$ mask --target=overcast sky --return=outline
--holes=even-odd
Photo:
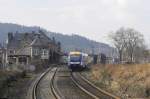
[[[33,25],[40,26],[47,29],[48,30],[56,32],[60,32],[66,34],[70,34],[74,33],[82,35],[94,40],[104,42],[108,42],[108,40],[107,36],[109,32],[114,31],[121,27],[128,27],[133,28],[143,33],[146,39],[146,43],[150,45],[150,0],[0,0],[0,22],[5,22],[14,23],[31,26]]]

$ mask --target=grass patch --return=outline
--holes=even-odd
[[[110,65],[104,65],[106,66],[99,64],[92,66],[91,70],[88,74],[87,76],[97,85],[117,95],[117,96],[121,96],[123,98],[146,98],[150,97],[150,64],[134,64],[116,65],[118,64],[113,65],[109,64]]]

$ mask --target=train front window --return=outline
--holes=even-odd
[[[81,60],[81,56],[70,56],[70,62],[80,62]]]

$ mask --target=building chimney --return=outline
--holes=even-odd
[[[13,37],[13,33],[8,33],[8,43],[12,41]]]

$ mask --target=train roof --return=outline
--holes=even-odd
[[[73,51],[68,54],[70,55],[80,55],[81,54],[85,56],[88,56],[88,54],[81,52],[77,51]]]
[[[75,51],[69,53],[70,55],[75,54],[81,54],[81,52]]]

